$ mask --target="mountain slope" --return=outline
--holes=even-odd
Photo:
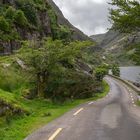
[[[58,24],[63,25],[67,25],[73,32],[72,38],[75,40],[75,39],[78,40],[87,40],[90,38],[82,32],[71,24],[64,16],[62,12],[61,11],[53,1],[54,0],[47,0],[51,6],[52,6],[55,11],[56,14],[58,18]]]
[[[93,35],[89,37],[91,38],[99,44],[102,42],[105,36],[105,34],[96,34],[98,35]]]
[[[24,40],[40,40],[45,37],[51,36],[54,39],[76,40],[85,40],[89,39],[89,38],[76,28],[70,24],[68,20],[65,19],[62,13],[52,0],[29,0],[31,1],[25,0],[4,0],[0,1],[0,49],[0,53],[12,53],[14,49],[15,50],[18,49],[21,45],[21,41]]]
[[[109,62],[112,63],[114,60],[115,62],[113,63],[119,63],[119,64],[124,66],[125,65],[135,65],[136,62],[133,62],[132,59],[133,56],[132,56],[135,52],[136,48],[131,46],[135,46],[133,45],[140,43],[140,32],[138,32],[134,34],[127,34],[121,33],[117,31],[111,30],[110,30],[105,34],[103,36],[102,41],[99,41],[98,46],[104,49],[104,51],[102,55],[105,55]],[[95,36],[97,37],[96,40],[100,40],[101,36]]]

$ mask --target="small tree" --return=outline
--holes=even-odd
[[[66,62],[72,64],[77,55],[79,55],[82,45],[77,45],[76,47],[75,43],[72,43],[66,46],[60,41],[58,40],[54,41],[53,42],[51,38],[48,38],[47,41],[40,42],[40,43],[41,44],[37,45],[38,42],[37,42],[30,44],[29,42],[25,42],[24,45],[25,46],[21,48],[19,52],[19,57],[25,62],[28,67],[28,71],[36,78],[35,83],[36,81],[37,92],[39,97],[44,97],[44,92],[47,85],[46,84],[50,74],[52,71],[56,71],[57,73],[61,73],[63,64],[62,62]]]
[[[112,67],[112,74],[116,76],[120,76],[120,69],[118,65],[114,64]]]
[[[23,12],[24,11],[18,10],[17,10],[15,15],[14,18],[15,23],[21,26],[25,26],[24,27],[28,25],[28,21],[25,16]]]
[[[0,19],[0,30],[6,32],[8,32],[10,27],[9,24],[3,16],[1,16]]]
[[[101,68],[99,67],[95,69],[95,76],[98,81],[102,81],[105,75],[108,74],[108,70],[105,68]]]

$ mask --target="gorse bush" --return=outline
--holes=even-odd
[[[58,73],[56,73],[52,72],[49,79],[48,78],[47,86],[45,90],[46,92],[45,97],[49,98],[56,102],[64,102],[67,100],[71,99],[71,100],[75,99],[79,99],[88,98],[93,96],[97,89],[100,85],[101,84],[91,77],[86,75],[81,72],[77,72],[73,70],[67,69],[66,69]]]
[[[104,76],[108,74],[108,70],[105,68],[99,68],[101,67],[95,69],[95,76],[98,81],[102,81],[104,77]]]
[[[12,23],[13,20],[15,15],[16,9],[11,6],[9,6],[5,13],[5,17],[10,20],[11,20]]]

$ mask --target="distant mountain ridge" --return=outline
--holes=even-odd
[[[134,44],[140,43],[140,32],[139,32],[132,34],[127,34],[121,33],[117,31],[110,29],[107,33],[99,35],[95,35],[91,36],[93,40],[95,40],[97,42],[97,46],[104,49],[103,54],[101,55],[106,55],[104,56],[109,57],[109,59],[108,61],[112,61],[113,63],[113,60],[110,60],[112,58],[113,59],[121,65],[134,65],[136,64],[132,62],[130,56],[131,55],[135,52],[135,48],[129,47],[132,45],[136,45]],[[110,57],[111,55],[111,58]]]

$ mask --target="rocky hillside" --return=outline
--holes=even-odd
[[[140,32],[138,32],[134,34],[126,34],[120,33],[117,31],[109,30],[106,34],[97,36],[93,36],[95,40],[101,40],[99,41],[98,42],[98,46],[104,49],[104,55],[109,58],[108,61],[112,61],[112,58],[115,62],[116,61],[121,65],[130,65],[135,64],[135,62],[131,62],[132,58],[131,58],[134,53],[136,49],[135,47],[130,47],[136,44],[140,43]]]
[[[54,39],[64,39],[69,41],[70,40],[85,40],[89,39],[89,38],[76,28],[71,25],[68,20],[65,19],[62,13],[52,0],[2,0],[0,2],[0,53],[3,54],[12,53],[14,49],[15,50],[18,49],[21,45],[21,41],[24,40],[39,40],[45,37],[51,36]]]
[[[89,40],[89,37],[86,35],[81,31],[75,27],[65,18],[64,17],[62,12],[61,11],[56,5],[53,1],[54,0],[48,0],[49,4],[52,6],[55,11],[56,14],[58,18],[57,17],[58,21],[58,24],[63,25],[67,25],[72,31],[73,32],[72,37],[75,41],[75,39],[78,40]]]
[[[98,35],[93,35],[89,37],[91,38],[99,44],[102,42],[105,36],[105,34],[96,34]]]

